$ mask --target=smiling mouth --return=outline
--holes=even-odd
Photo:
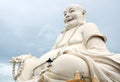
[[[75,19],[73,18],[69,19],[66,21],[69,22]]]

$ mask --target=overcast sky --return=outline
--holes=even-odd
[[[13,82],[11,78],[11,68],[9,62],[10,58],[14,56],[18,56],[18,55],[30,53],[37,57],[39,57],[51,49],[58,35],[65,26],[64,27],[63,16],[63,12],[66,6],[70,4],[76,3],[83,6],[86,9],[87,13],[87,21],[90,22],[94,22],[98,26],[100,30],[107,38],[107,45],[108,49],[112,52],[119,53],[120,51],[120,24],[120,7],[119,5],[120,1],[118,0],[0,0],[0,76],[1,82]],[[7,79],[3,79],[1,78],[6,78]]]

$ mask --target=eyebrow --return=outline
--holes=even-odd
[[[64,11],[65,14],[67,11]]]
[[[76,8],[74,8],[71,8],[67,10],[71,11],[69,10],[74,9]],[[68,12],[66,11],[65,9],[64,13]]]
[[[71,8],[68,10],[74,9],[76,8]]]

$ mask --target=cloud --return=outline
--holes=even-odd
[[[115,37],[119,34],[120,25],[119,24],[119,14],[120,12],[119,7],[119,3],[120,1],[116,1],[102,0],[98,1],[94,0],[90,1],[91,0],[56,0],[51,1],[49,0],[42,0],[44,1],[38,0],[0,0],[0,38],[1,36],[0,45],[0,54],[2,54],[2,56],[0,59],[0,61],[5,61],[12,56],[21,55],[19,54],[28,53],[33,53],[36,57],[36,54],[42,53],[48,50],[46,48],[50,47],[53,45],[56,38],[59,33],[60,33],[62,27],[63,28],[64,28],[63,17],[63,11],[65,7],[66,6],[72,3],[76,3],[82,5],[88,12],[88,16],[87,14],[88,21],[93,22],[100,25],[100,27],[105,34],[106,34],[109,39],[110,36],[111,44],[109,41],[109,47],[113,50],[111,51],[115,51],[119,52],[119,45],[120,39],[117,38],[119,37]],[[113,43],[114,43],[114,45],[110,45]]]
[[[12,65],[4,64],[5,63],[0,63],[0,75],[3,76],[11,76],[12,72]]]
[[[7,64],[3,63],[0,63],[0,82],[14,82],[12,78],[12,65]]]

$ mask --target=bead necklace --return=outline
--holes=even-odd
[[[13,65],[12,75],[14,80],[16,80],[18,76],[19,77],[21,74],[23,69],[23,65],[24,61],[22,61],[18,63],[14,62]],[[16,67],[15,69],[16,66],[14,65],[18,64],[19,66],[17,73],[15,73],[15,71]]]
[[[70,40],[79,27],[82,26],[83,24],[79,25],[71,29],[74,29],[73,33],[71,34],[70,38],[68,40],[67,44],[64,47],[70,45]],[[61,43],[66,33],[69,29],[66,29],[65,31],[63,31],[63,35],[62,35],[62,38],[58,41],[58,43],[56,44],[55,49],[58,48],[58,45]],[[74,28],[75,28],[75,29]]]
[[[12,63],[13,63],[12,75],[14,80],[18,80],[17,79],[21,74],[23,70],[24,66],[24,62],[27,58],[31,58],[31,55],[27,55],[27,56],[21,59],[22,58],[17,57],[12,59],[11,62]],[[16,66],[14,65],[18,64],[18,70],[16,74],[15,71],[16,67],[15,69]]]

